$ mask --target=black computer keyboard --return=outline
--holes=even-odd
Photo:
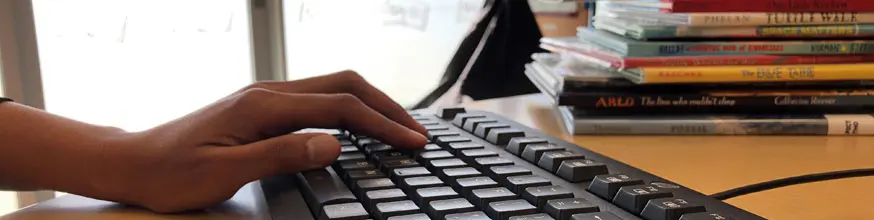
[[[342,131],[326,131],[334,134],[343,145],[340,157],[331,167],[261,180],[272,219],[356,220],[361,219],[418,220],[423,219],[482,220],[546,220],[550,219],[597,220],[643,219],[654,220],[742,220],[765,219],[700,193],[586,149],[488,112],[466,110],[462,108],[446,108],[436,113],[417,111],[409,113],[429,130],[430,143],[424,149],[412,151],[398,150],[366,136]]]

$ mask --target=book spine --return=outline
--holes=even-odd
[[[597,110],[602,109],[622,110],[671,109],[679,111],[687,109],[750,109],[768,109],[772,110],[784,108],[791,109],[805,108],[809,109],[820,108],[824,109],[840,107],[853,108],[865,108],[874,107],[874,95],[867,94],[863,95],[799,95],[777,94],[748,95],[718,94],[648,94],[644,95],[631,93],[611,93],[607,94],[575,93],[562,93],[558,99],[558,105],[572,106],[577,109]]]
[[[757,42],[692,42],[688,43],[682,42],[638,43],[623,44],[626,49],[625,54],[630,57],[676,56],[726,55],[828,55],[869,54],[874,53],[874,41],[842,41],[838,42],[820,41],[806,42],[802,41],[782,42],[778,42],[759,41]]]
[[[663,11],[672,13],[695,12],[796,12],[808,12],[812,11],[823,12],[851,12],[874,11],[874,1],[866,0],[762,0],[750,1],[728,0],[672,0],[672,7]]]
[[[752,26],[775,25],[806,25],[829,24],[845,24],[874,23],[874,13],[844,12],[802,12],[798,13],[704,13],[684,14],[688,19],[688,25],[695,26]]]
[[[696,67],[647,67],[622,71],[627,73],[636,74],[643,81],[640,83],[678,83],[683,82],[687,83],[718,82],[770,82],[793,81],[822,81],[845,80],[874,80],[874,64],[865,63],[863,64],[831,64],[809,65],[771,65],[749,66],[724,66],[700,68]]]
[[[874,135],[874,117],[865,114],[853,115],[841,115],[825,115],[821,118],[779,118],[767,119],[745,118],[719,118],[691,120],[677,119],[646,120],[624,119],[575,119],[573,125],[574,133],[580,135],[711,135],[808,135],[841,136]]]
[[[774,56],[768,55],[746,56],[706,56],[684,57],[655,57],[633,58],[625,58],[623,68],[656,67],[672,67],[695,66],[720,66],[743,65],[786,65],[809,64],[836,64],[857,63],[870,62],[874,61],[874,54],[865,54],[861,55],[816,56]]]
[[[869,36],[874,35],[874,25],[842,24],[844,25],[805,25],[783,26],[732,27],[713,28],[709,27],[679,26],[658,26],[642,27],[637,34],[631,35],[627,34],[625,35],[639,40],[648,39],[690,37],[747,37],[751,38],[772,37],[839,37],[862,36]]]

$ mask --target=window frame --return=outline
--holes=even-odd
[[[39,56],[33,0],[2,0],[0,4],[0,48],[0,77],[4,96],[13,99],[18,103],[45,110],[45,103],[41,68]],[[252,77],[253,81],[286,81],[286,72],[283,13],[283,0],[247,0],[247,9],[250,20],[249,28],[250,38],[250,53],[253,65]],[[36,191],[34,192],[16,192],[18,207],[22,208],[55,198],[55,191]]]

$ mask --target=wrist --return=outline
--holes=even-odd
[[[119,186],[121,180],[128,178],[122,175],[134,171],[124,161],[132,159],[124,154],[136,148],[138,133],[127,132],[122,129],[113,127],[98,127],[88,134],[91,143],[86,146],[82,146],[77,153],[71,153],[70,157],[80,161],[72,161],[63,164],[72,164],[66,168],[65,174],[60,178],[59,185],[53,186],[53,189],[79,195],[105,200],[118,200],[125,190]]]

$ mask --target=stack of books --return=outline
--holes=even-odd
[[[627,135],[874,135],[874,4],[872,0],[644,0],[597,0],[592,25],[579,28],[575,37],[541,39],[541,47],[550,52],[533,54],[533,61],[526,66],[526,74],[542,92],[552,97],[569,131],[579,135],[605,134]]]

